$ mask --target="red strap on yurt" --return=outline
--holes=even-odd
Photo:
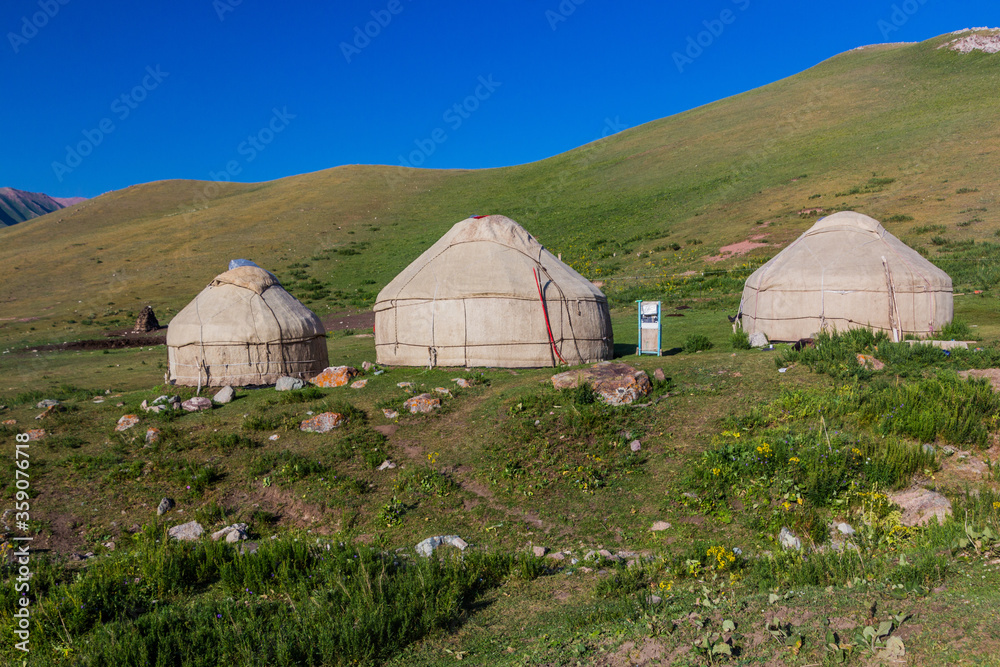
[[[561,355],[555,344],[553,335],[551,329],[546,307],[539,281],[537,269],[533,269],[533,273],[538,290],[540,301],[543,307],[543,313],[550,343],[554,353],[563,364],[568,364]]]

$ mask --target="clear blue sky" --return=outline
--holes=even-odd
[[[595,0],[529,0],[491,3],[448,0],[345,0],[341,2],[266,2],[262,0],[187,0],[163,1],[7,0],[0,9],[0,62],[7,93],[0,109],[0,185],[61,196],[93,196],[136,183],[175,178],[263,181],[352,163],[399,164],[401,159],[428,168],[486,168],[534,161],[574,148],[614,130],[635,126],[784,78],[858,45],[918,40],[967,27],[1000,25],[1000,6],[993,0],[922,0],[824,3],[715,0],[692,3]]]

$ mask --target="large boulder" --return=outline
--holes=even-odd
[[[408,399],[404,402],[403,407],[411,413],[429,413],[441,406],[441,400],[428,393],[424,393]]]
[[[308,432],[321,433],[325,433],[344,424],[345,419],[342,414],[333,412],[325,412],[303,421],[300,425],[300,430]]]
[[[901,523],[906,526],[917,526],[926,524],[934,517],[942,524],[952,513],[952,507],[950,502],[945,496],[925,488],[913,488],[904,491],[887,495],[888,499],[902,509]]]
[[[181,403],[182,409],[188,412],[195,412],[209,410],[212,408],[212,400],[206,397],[197,396],[189,399]]]
[[[301,379],[288,376],[282,376],[276,381],[275,388],[276,391],[289,391],[301,389],[304,387],[304,381]]]
[[[328,388],[338,387],[348,385],[359,373],[355,368],[347,366],[341,366],[337,367],[328,367],[318,375],[310,379],[309,382],[319,387]]]
[[[552,377],[553,386],[557,389],[572,389],[583,383],[589,384],[603,402],[612,405],[626,405],[649,394],[653,389],[647,374],[623,363],[611,362],[601,362],[589,368],[563,372]]]
[[[223,404],[229,404],[235,397],[235,390],[230,386],[226,386],[217,393],[215,395],[212,399],[214,403]]]
[[[204,532],[203,527],[196,521],[192,521],[187,523],[175,526],[168,530],[168,535],[180,541],[194,541],[201,537]]]
[[[126,414],[119,419],[114,430],[117,432],[121,432],[130,429],[139,423],[139,418],[133,414]]]
[[[769,342],[767,336],[762,332],[756,332],[749,336],[749,343],[752,348],[764,348],[768,346]]]

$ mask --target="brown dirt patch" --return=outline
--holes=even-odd
[[[639,667],[650,665],[670,664],[672,660],[668,662],[663,660],[668,648],[658,639],[646,639],[638,643],[631,641],[624,642],[615,652],[608,655],[603,659],[592,663],[603,667]],[[671,657],[677,658],[679,654]]]
[[[346,312],[340,313],[335,313],[324,316],[321,320],[327,331],[355,330],[367,333],[373,332],[375,320],[375,315],[373,311],[363,311],[365,312],[355,313]]]
[[[984,378],[988,380],[993,388],[994,391],[1000,391],[1000,369],[994,368],[988,369],[974,369],[959,372],[959,375],[964,378],[972,377],[977,378]]]
[[[114,337],[110,337],[102,339],[92,339],[37,346],[26,347],[22,352],[33,352],[73,350],[94,350],[117,349],[144,347],[151,347],[166,344],[166,335],[152,335],[144,334],[137,335]]]
[[[741,242],[725,246],[720,248],[719,255],[706,257],[705,261],[714,263],[738,256],[746,254],[755,249],[769,246],[769,244],[751,240],[746,240]]]
[[[255,489],[249,493],[239,493],[225,499],[221,504],[237,507],[257,506],[277,516],[284,522],[299,528],[308,528],[319,534],[327,534],[327,529],[316,525],[332,522],[334,529],[340,529],[340,513],[316,504],[302,502],[289,492],[272,486],[267,488]]]

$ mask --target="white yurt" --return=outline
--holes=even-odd
[[[595,362],[613,357],[613,337],[607,299],[596,286],[553,255],[516,222],[502,215],[467,218],[455,226],[404,270],[379,293],[374,308],[377,363],[389,365],[412,366],[542,367]]]
[[[953,318],[952,280],[948,275],[890,233],[877,221],[863,214],[844,211],[823,218],[750,276],[745,283],[740,308],[742,326],[750,335],[762,331],[770,340],[794,341],[820,332],[864,327],[885,331],[898,341],[908,334],[931,336]]]
[[[329,365],[324,325],[318,317],[284,289],[274,275],[245,260],[233,260],[228,271],[218,276],[169,322],[167,336],[169,380],[179,385],[196,386],[240,386],[273,384],[281,376],[304,378],[315,376]]]

